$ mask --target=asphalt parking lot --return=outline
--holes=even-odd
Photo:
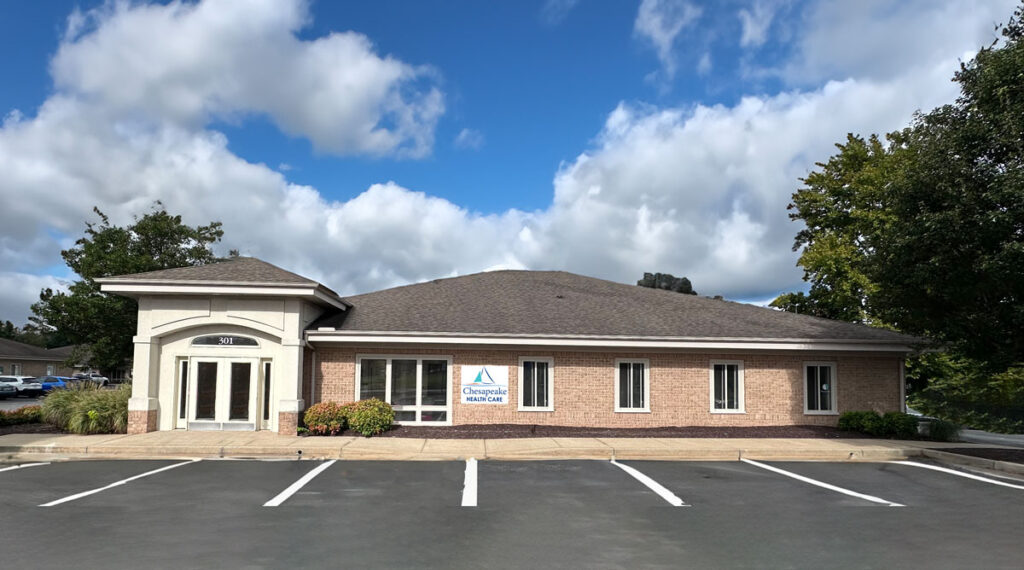
[[[15,410],[24,406],[41,405],[41,398],[35,397],[30,398],[20,397],[9,397],[0,401],[0,410],[7,411]]]
[[[126,460],[0,465],[0,544],[4,567],[210,568],[356,567],[779,568],[1020,568],[1024,527],[1024,481],[972,477],[900,463],[574,461],[498,462],[247,461],[243,460],[163,461]]]

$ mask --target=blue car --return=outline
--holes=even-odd
[[[67,383],[75,381],[73,378],[56,376],[43,376],[36,379],[42,386],[43,393],[47,393],[55,388],[62,388],[66,387]]]

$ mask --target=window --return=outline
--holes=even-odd
[[[645,360],[616,360],[615,412],[649,412],[649,362]]]
[[[51,364],[47,364],[49,365],[46,365],[46,375],[54,375],[55,373],[55,365]],[[3,371],[1,370],[0,370],[1,373]]]
[[[395,423],[450,425],[451,391],[451,361],[450,357],[430,356],[403,356],[361,356],[357,358],[356,381],[356,400],[376,398],[391,404],[395,411]]]
[[[805,414],[837,414],[836,397],[836,363],[805,363],[804,370],[805,402]]]
[[[187,359],[179,359],[179,412],[178,417],[183,420],[186,419],[187,411],[188,389],[188,371],[189,363]]]
[[[4,373],[4,369],[3,365],[0,365],[0,374],[2,374]]]
[[[711,413],[745,413],[744,393],[743,363],[739,361],[711,361],[710,383]]]
[[[521,357],[519,363],[519,411],[553,411],[553,359],[549,358],[529,357]]]
[[[15,376],[21,375],[22,371],[22,365],[20,364],[12,364],[11,367],[11,374]]]

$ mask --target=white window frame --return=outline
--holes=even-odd
[[[453,357],[444,355],[369,354],[356,354],[354,385],[354,397],[356,402],[361,399],[361,364],[363,359],[378,360],[386,360],[385,389],[385,400],[390,406],[392,375],[392,360],[416,360],[416,405],[398,405],[393,407],[396,412],[403,411],[416,411],[416,419],[412,421],[394,421],[399,425],[448,426],[452,425],[453,406],[452,399]],[[447,399],[445,405],[425,405],[421,404],[423,375],[422,366],[424,360],[437,360],[446,362]],[[421,411],[446,411],[446,421],[423,422],[419,419]]]
[[[745,414],[745,395],[744,364],[742,360],[711,360],[709,367],[709,404],[710,412],[714,414]],[[738,407],[734,409],[720,409],[715,407],[715,365],[731,366],[732,365],[737,366],[737,389],[738,393],[737,402]]]
[[[519,357],[518,376],[518,390],[519,394],[518,403],[518,411],[529,412],[554,412],[554,357],[525,356]],[[548,372],[547,383],[547,398],[548,406],[533,406],[527,407],[523,405],[524,399],[525,387],[524,362],[546,363]]]
[[[637,358],[622,358],[614,360],[614,401],[615,405],[614,410],[617,413],[650,413],[650,363],[649,359]],[[644,368],[643,379],[643,394],[645,406],[642,408],[623,408],[620,404],[620,370],[621,364],[643,364]]]
[[[47,364],[46,367],[46,375],[50,376],[55,375],[56,371],[56,366],[53,364]]]
[[[802,383],[803,401],[802,405],[805,415],[838,415],[838,383],[837,364],[833,361],[809,361],[803,363]],[[809,366],[823,367],[827,367],[831,368],[830,375],[831,388],[830,393],[831,410],[809,410],[807,404],[807,370]]]
[[[22,365],[19,363],[12,363],[11,366],[11,375],[18,376],[22,374]]]

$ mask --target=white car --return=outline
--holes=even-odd
[[[105,387],[110,383],[109,379],[101,374],[94,372],[89,373],[79,373],[74,375],[74,380],[85,380],[95,382],[98,386]]]
[[[14,387],[16,391],[15,396],[34,397],[41,395],[43,392],[42,384],[37,381],[35,377],[21,376],[0,376],[0,384],[5,384]]]

